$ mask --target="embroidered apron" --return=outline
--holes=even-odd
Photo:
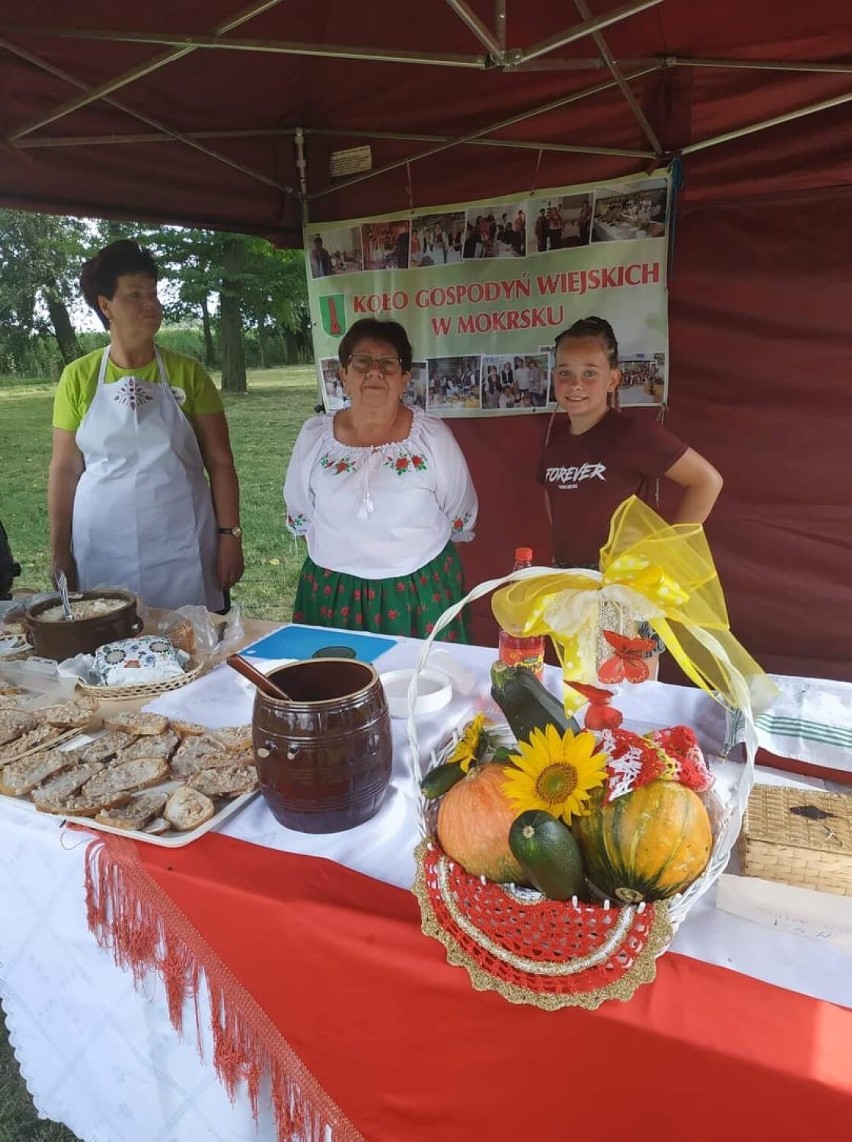
[[[158,384],[130,376],[110,384],[105,384],[109,347],[102,354],[96,394],[75,438],[85,461],[85,470],[78,483],[73,508],[72,541],[81,590],[108,585],[129,589],[150,606],[171,609],[190,604],[206,606],[211,611],[221,610],[225,602],[217,581],[218,534],[211,495],[197,439],[169,384],[159,350],[155,348],[160,380]]]

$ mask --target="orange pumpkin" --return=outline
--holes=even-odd
[[[572,830],[580,848],[589,880],[606,895],[628,903],[666,898],[684,890],[700,876],[708,862],[712,847],[712,830],[707,812],[697,793],[674,781],[656,780],[603,806],[601,790],[594,793],[590,814],[572,820]]]
[[[481,876],[498,883],[523,882],[523,871],[511,852],[508,840],[509,829],[518,813],[504,793],[505,767],[494,763],[472,767],[466,777],[450,788],[440,802],[437,825],[438,840],[445,853],[472,875]]]

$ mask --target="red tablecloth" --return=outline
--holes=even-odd
[[[246,989],[305,1067],[300,1080],[319,1083],[314,1095],[326,1096],[369,1142],[456,1142],[567,1138],[577,1129],[586,1140],[622,1138],[701,1142],[721,1137],[779,1142],[852,1137],[852,1012],[669,952],[658,963],[658,977],[626,1004],[611,1001],[594,1013],[570,1008],[552,1012],[511,1005],[497,995],[473,991],[465,971],[447,965],[442,946],[421,934],[418,904],[412,895],[325,860],[277,852],[213,834],[176,852],[110,838],[108,853],[130,852],[162,915],[181,918],[195,929],[188,953],[224,967],[223,1004],[244,1002]]]

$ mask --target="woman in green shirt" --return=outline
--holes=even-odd
[[[53,571],[64,570],[72,586],[83,590],[102,585],[126,587],[152,606],[172,609],[189,603],[221,611],[225,593],[243,576],[243,560],[239,519],[239,490],[221,398],[198,361],[157,347],[154,339],[163,315],[157,292],[157,266],[149,251],[126,239],[108,245],[83,266],[81,292],[110,332],[110,345],[69,365],[61,376],[54,406],[54,436],[48,490]]]

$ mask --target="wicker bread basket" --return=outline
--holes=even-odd
[[[207,663],[196,663],[190,662],[186,671],[179,675],[158,681],[120,686],[93,685],[79,681],[78,686],[81,691],[101,702],[120,702],[151,698],[180,688],[193,681],[201,675],[206,667]]]
[[[751,791],[743,823],[739,846],[742,871],[746,875],[839,895],[852,896],[852,795],[821,792],[783,786],[756,785]]]

